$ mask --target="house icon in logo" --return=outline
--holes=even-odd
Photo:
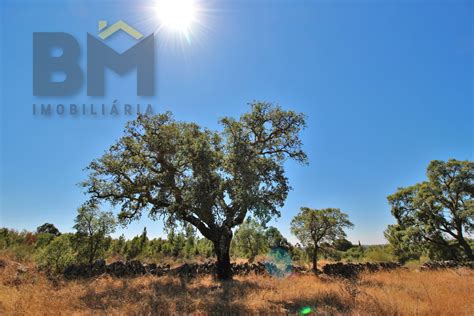
[[[115,33],[121,30],[125,32],[129,35],[138,40],[139,39],[143,37],[143,34],[142,34],[134,28],[129,25],[123,21],[121,20],[118,21],[112,25],[108,27],[107,26],[107,21],[101,19],[98,23],[98,29],[100,32],[98,35],[103,41]]]

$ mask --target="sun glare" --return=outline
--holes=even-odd
[[[196,10],[195,1],[191,0],[157,0],[155,7],[157,15],[163,26],[171,30],[180,32],[185,34],[189,33],[191,27],[196,18]]]

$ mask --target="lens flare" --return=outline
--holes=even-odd
[[[302,315],[307,315],[311,314],[312,311],[311,307],[304,307],[300,310],[299,314]]]
[[[291,256],[286,249],[278,247],[273,247],[267,255],[267,261],[265,264],[266,269],[269,274],[275,277],[286,277],[292,274],[292,261]]]
[[[155,8],[158,18],[165,27],[171,30],[180,32],[186,35],[189,32],[192,25],[196,19],[196,11],[197,9],[194,0],[157,0],[155,3]]]

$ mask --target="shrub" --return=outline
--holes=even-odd
[[[362,247],[358,246],[356,247],[350,248],[349,250],[343,253],[344,254],[344,258],[348,260],[349,261],[360,261],[364,256],[364,250]]]
[[[55,235],[48,233],[40,233],[36,235],[37,237],[36,241],[35,246],[36,249],[40,249],[44,248],[52,242],[50,241],[53,241],[55,237]]]
[[[367,261],[380,262],[388,262],[393,261],[396,259],[394,255],[391,252],[389,247],[385,246],[373,246],[368,248],[364,255],[364,257]]]
[[[36,237],[32,234],[26,231],[20,232],[15,230],[11,230],[6,228],[0,228],[0,249],[4,255],[7,255],[16,261],[26,261],[30,260],[34,251],[34,247],[33,245]]]
[[[45,248],[41,249],[37,257],[37,263],[40,268],[51,274],[57,274],[62,273],[65,267],[72,263],[74,261],[75,257],[71,240],[71,234],[64,234],[54,238]]]

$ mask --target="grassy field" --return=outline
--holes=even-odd
[[[11,261],[5,261],[6,265],[0,269],[0,314],[27,315],[74,314],[80,315],[101,314],[194,314],[198,315],[245,314],[298,314],[306,307],[310,307],[314,314],[325,315],[342,314],[353,315],[474,315],[474,293],[471,288],[474,283],[474,271],[465,269],[420,272],[415,269],[406,269],[362,275],[358,281],[344,281],[310,275],[295,275],[284,278],[274,278],[259,276],[236,277],[232,282],[219,283],[208,277],[191,280],[185,280],[174,277],[163,277],[145,276],[127,279],[119,279],[108,276],[103,276],[93,279],[76,281],[50,280],[35,270],[34,266],[21,266]]]

